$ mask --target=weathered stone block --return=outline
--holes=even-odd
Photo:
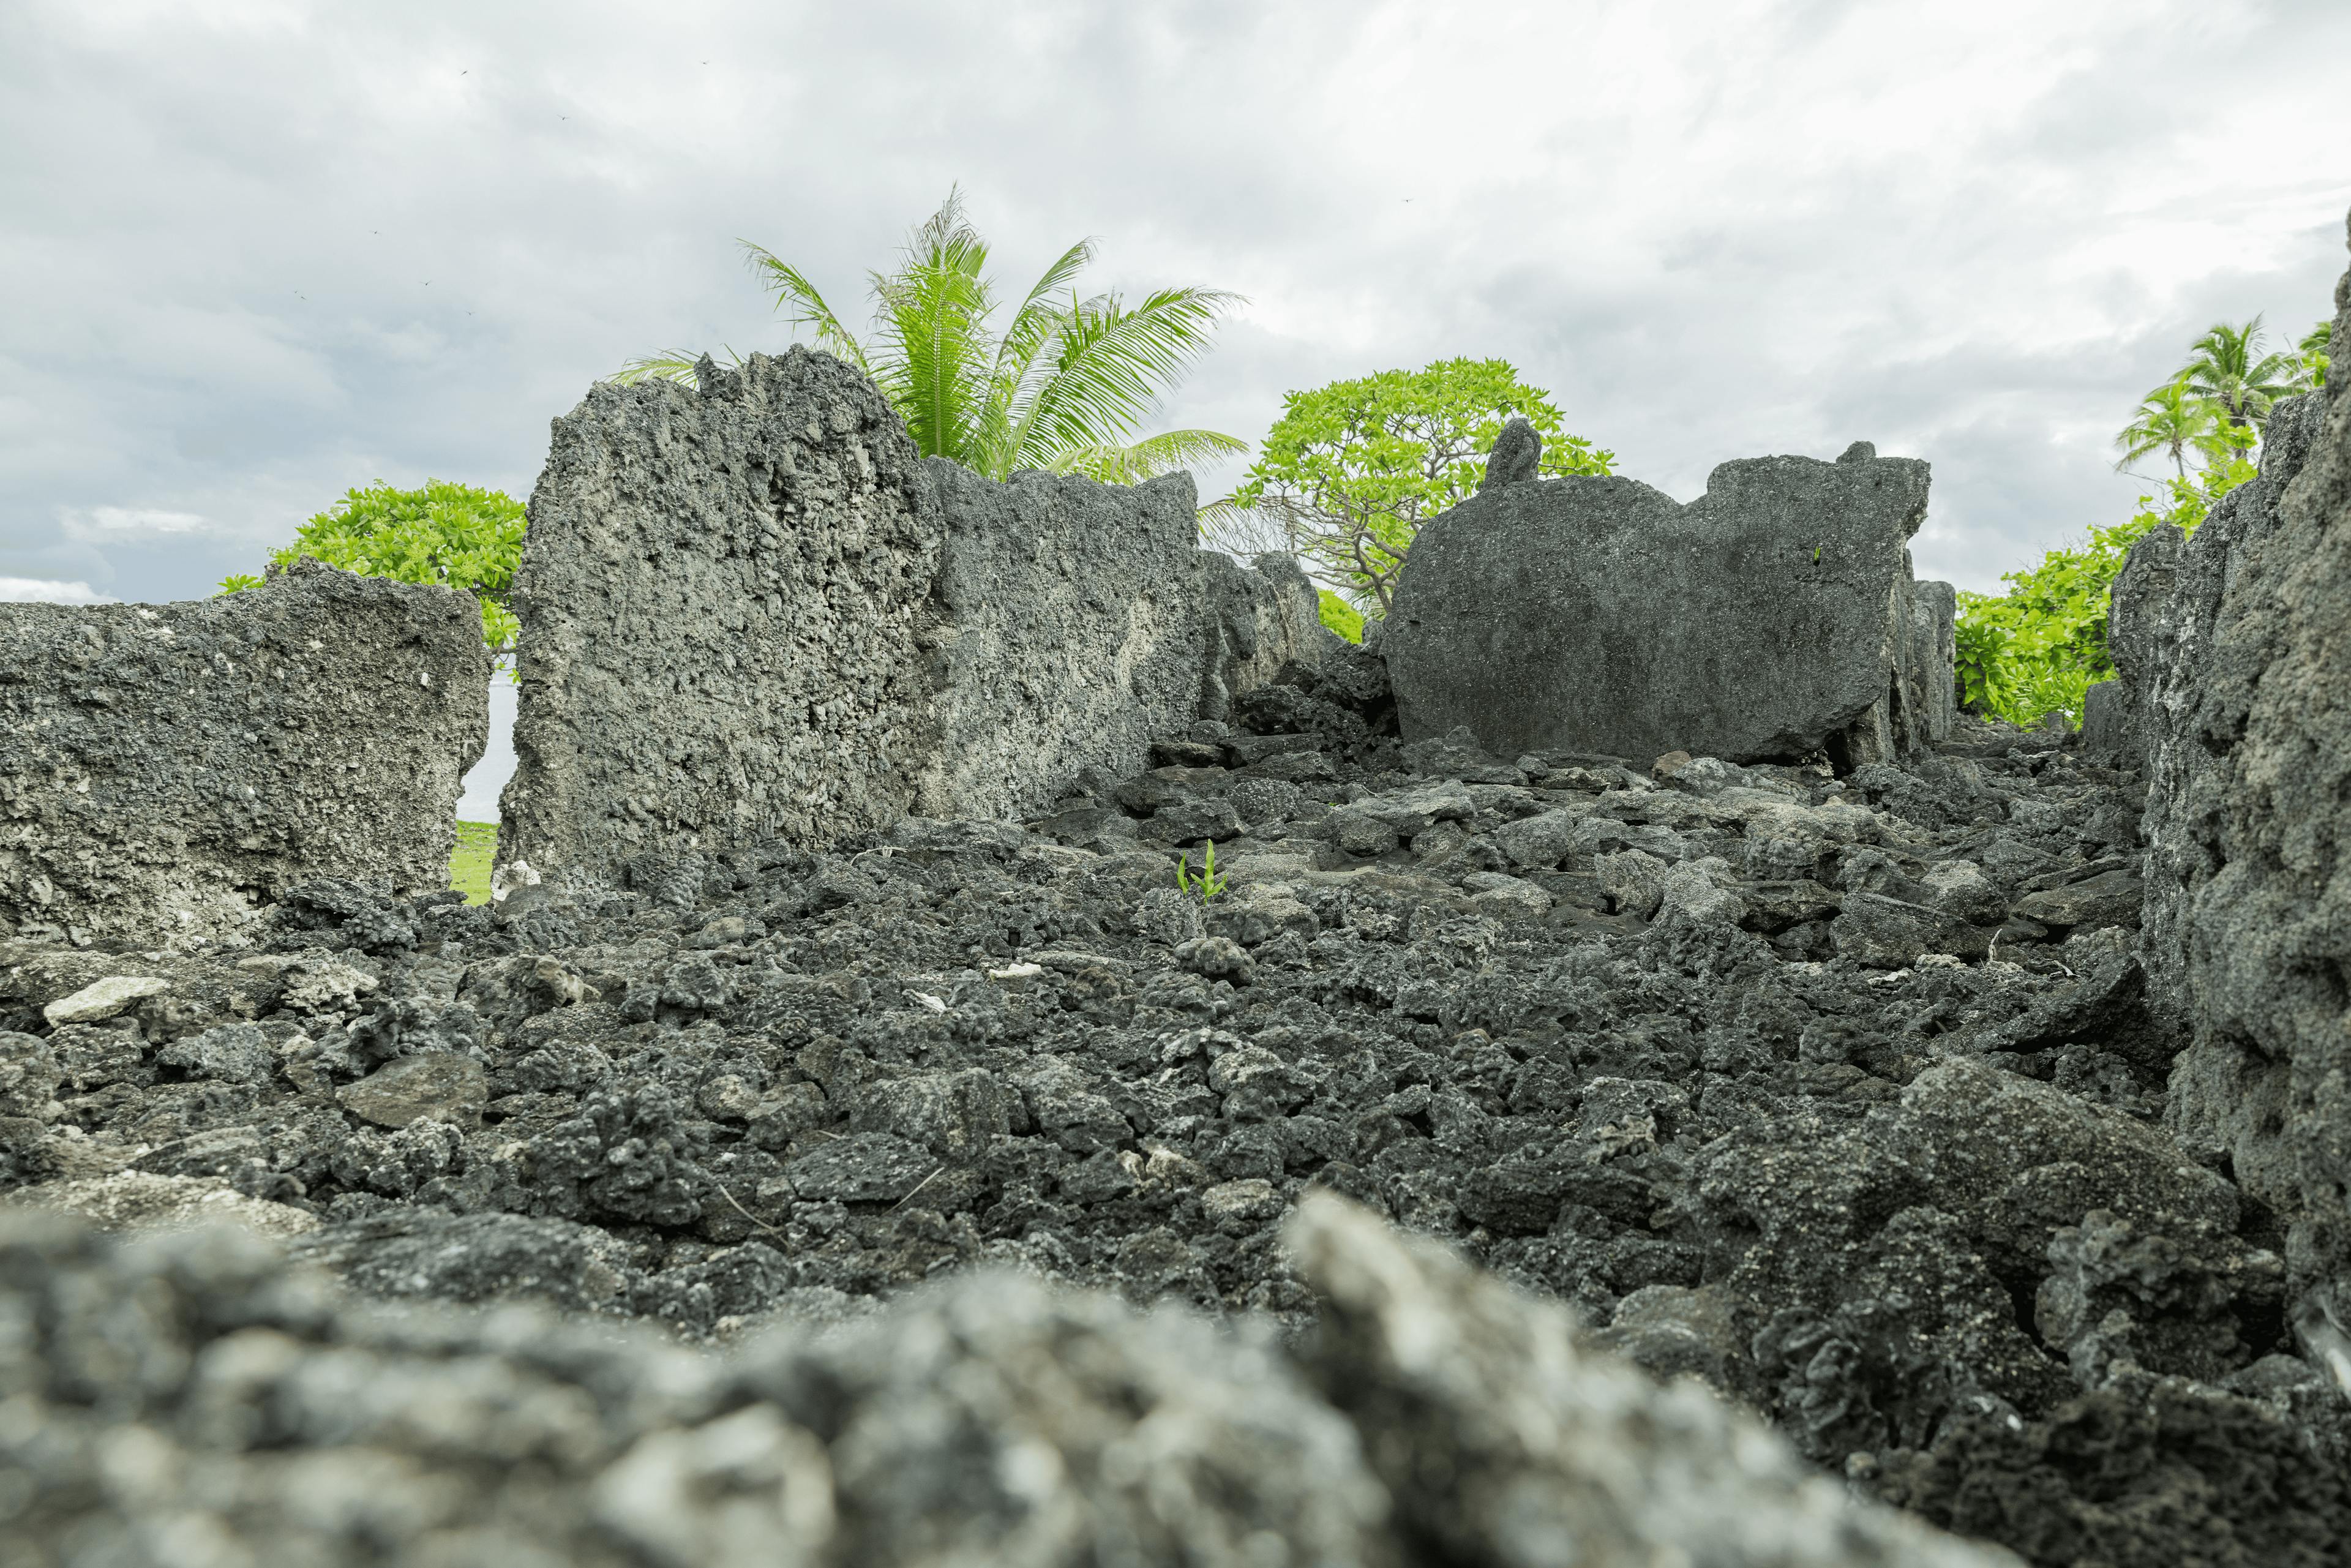
[[[817,848],[907,816],[1012,818],[1043,809],[1089,768],[1132,773],[1146,763],[1149,745],[1290,663],[1319,655],[1312,595],[1297,573],[1249,569],[1196,549],[1192,482],[1179,474],[1131,488],[1035,473],[998,485],[942,460],[923,461],[894,412],[867,379],[832,358],[799,349],[726,371],[705,361],[698,392],[666,382],[600,386],[555,426],[551,454],[535,492],[516,599],[523,627],[517,771],[504,798],[499,860],[558,877],[603,877],[646,851],[705,852],[777,837]]]
[[[1859,443],[1836,464],[1788,455],[1726,463],[1713,471],[1706,496],[1686,507],[1635,480],[1583,476],[1492,486],[1426,526],[1415,542],[1383,640],[1405,737],[1412,741],[1465,725],[1499,756],[1552,749],[1647,758],[1676,749],[1736,760],[1792,757],[1824,747],[1844,766],[1903,755],[1949,731],[1953,599],[1948,585],[1914,583],[1905,543],[1925,517],[1929,472],[1920,460],[1881,458]]]
[[[319,875],[384,883],[402,894],[446,887],[460,781],[486,744],[488,663],[475,599],[459,591],[358,577],[306,559],[254,590],[211,600],[146,606],[0,605],[0,929],[47,939],[194,942],[234,932],[289,885]]]

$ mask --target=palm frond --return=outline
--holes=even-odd
[[[877,307],[874,349],[870,372],[899,408],[920,451],[967,461],[974,455],[987,400],[987,378],[996,348],[986,325],[995,305],[984,271],[987,246],[961,218],[959,193],[953,192],[937,214],[910,236],[900,270],[871,279]]]
[[[799,269],[753,242],[742,240],[747,266],[757,274],[764,274],[761,286],[775,298],[778,311],[790,307],[792,326],[814,326],[817,347],[872,375],[864,348],[831,308],[810,280]]]
[[[688,350],[674,350],[661,354],[647,356],[630,361],[620,371],[603,379],[616,384],[630,384],[649,380],[665,380],[690,386],[696,384],[695,370],[702,355]]]
[[[987,467],[1007,473],[1016,465],[1020,433],[1025,427],[1038,391],[1047,378],[1050,357],[1067,326],[1075,298],[1074,277],[1095,256],[1094,241],[1090,237],[1072,246],[1044,271],[1019,306],[998,344],[989,376],[986,420],[981,435]],[[1066,289],[1071,297],[1072,306],[1056,305],[1055,297]]]
[[[1185,429],[1163,433],[1132,444],[1102,443],[1064,449],[1041,465],[1049,472],[1082,475],[1108,484],[1130,485],[1204,462],[1246,455],[1249,444],[1231,435],[1201,429]]]
[[[1156,408],[1159,399],[1208,347],[1219,318],[1245,300],[1228,291],[1189,287],[1156,291],[1133,310],[1124,309],[1114,294],[1075,303],[1067,314],[1053,372],[1039,387],[1019,433],[1019,461],[1041,467],[1062,451],[1115,444]]]
[[[1297,556],[1301,545],[1301,518],[1285,506],[1253,504],[1235,492],[1199,506],[1196,515],[1201,543],[1244,559],[1272,550]]]

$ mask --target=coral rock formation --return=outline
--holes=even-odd
[[[155,605],[0,604],[0,930],[56,941],[199,942],[238,932],[295,883],[327,875],[378,882],[404,895],[444,886],[459,786],[487,741],[487,664],[475,601],[456,591],[354,576],[305,558],[255,589],[206,601]]]
[[[534,492],[516,601],[523,627],[517,770],[504,799],[499,859],[566,879],[652,875],[652,861],[744,847],[778,835],[814,848],[908,814],[1013,816],[1043,805],[1088,768],[1136,769],[1153,740],[1323,648],[1312,592],[1293,565],[1263,575],[1197,549],[1193,486],[1182,474],[1131,488],[1029,472],[999,485],[941,459],[922,460],[894,412],[867,380],[831,357],[798,350],[728,371],[705,363],[699,392],[665,382],[600,386],[555,428],[550,457]]]

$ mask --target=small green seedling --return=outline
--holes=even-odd
[[[1217,871],[1214,841],[1209,839],[1207,842],[1202,871],[1196,879],[1189,874],[1186,861],[1179,858],[1176,869],[1179,888],[1206,903],[1219,896],[1227,890],[1228,877]]]

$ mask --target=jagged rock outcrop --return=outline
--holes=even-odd
[[[1926,516],[1928,465],[1913,459],[1883,459],[1859,442],[1834,465],[1799,457],[1755,458],[1718,466],[1702,498],[1687,506],[1629,478],[1574,476],[1531,483],[1513,469],[1423,528],[1413,545],[1382,640],[1407,740],[1466,727],[1499,756],[1552,748],[1646,758],[1677,750],[1735,760],[1791,759],[1824,748],[1844,768],[1915,753],[1949,733],[1952,709],[1952,594],[1947,585],[1914,583],[1906,543]]]
[[[2170,1114],[2185,1143],[2229,1166],[2250,1195],[2275,1212],[2283,1228],[2290,1315],[2305,1348],[2351,1385],[2351,1040],[2342,1030],[2343,1000],[2351,975],[2351,401],[2338,374],[2325,393],[2279,404],[2266,425],[2260,477],[2227,496],[2185,544],[2157,535],[2134,547],[2130,571],[2154,577],[2167,566],[2176,580],[2160,615],[2137,611],[2137,595],[2118,595],[2118,624],[2141,612],[2162,631],[2147,649],[2125,648],[2122,667],[2148,731],[2147,960],[2158,1000],[2179,1010],[2193,1035],[2173,1074]],[[2337,331],[2351,324],[2351,273],[2336,288]]]
[[[154,605],[0,604],[0,931],[51,940],[188,944],[235,933],[294,883],[324,875],[372,882],[402,895],[445,887],[460,782],[486,744],[488,666],[475,600],[459,591],[354,576],[305,557],[255,589],[210,600]]]
[[[1036,473],[1000,485],[917,452],[893,411],[865,378],[831,357],[798,349],[727,371],[705,363],[698,392],[664,382],[600,386],[556,426],[514,591],[523,625],[517,771],[504,799],[499,858],[557,877],[613,876],[639,859],[711,853],[777,837],[817,848],[908,814],[1012,816],[1042,806],[1087,768],[1133,771],[1155,738],[1321,648],[1311,593],[1296,572],[1267,577],[1196,549],[1192,484],[1180,474],[1130,488]]]

